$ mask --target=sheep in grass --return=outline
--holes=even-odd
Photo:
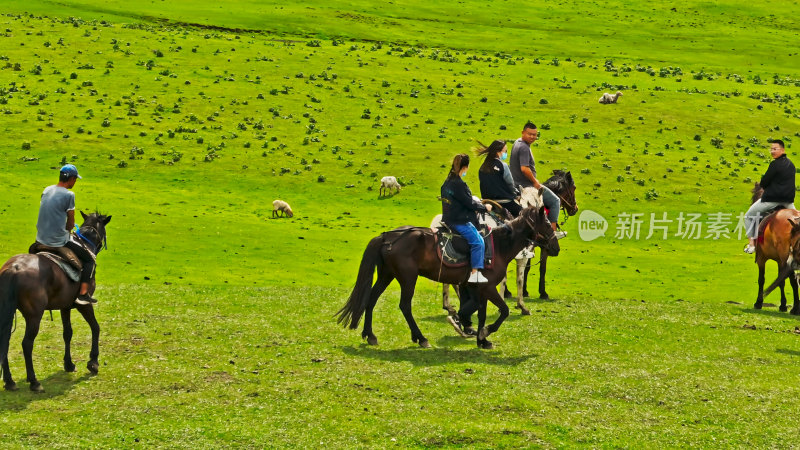
[[[391,189],[395,189],[397,193],[401,190],[401,186],[397,180],[395,176],[386,176],[381,179],[381,186],[379,190],[379,196],[387,195]]]
[[[294,216],[291,208],[287,202],[280,200],[273,200],[273,210],[272,217],[278,217],[285,216],[290,218]]]
[[[617,91],[616,94],[605,93],[600,97],[599,102],[601,104],[613,104],[617,103],[618,98],[624,94],[620,91]]]

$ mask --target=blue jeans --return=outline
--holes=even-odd
[[[470,248],[470,255],[471,267],[475,269],[481,269],[484,267],[483,262],[484,258],[485,246],[484,241],[475,227],[472,223],[466,223],[464,224],[452,224],[451,227],[465,238],[469,244]]]
[[[560,209],[560,200],[558,196],[553,193],[550,189],[543,185],[542,184],[543,189],[542,196],[542,200],[544,205],[548,211],[548,218],[551,223],[557,223],[559,215]]]

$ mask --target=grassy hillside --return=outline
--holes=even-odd
[[[96,378],[58,373],[61,346],[57,323],[43,326],[34,357],[48,395],[37,397],[27,393],[0,395],[0,407],[13,412],[3,437],[19,446],[63,444],[55,427],[30,431],[25,422],[42,423],[52,410],[69,411],[73,442],[104,446],[173,443],[182,435],[199,444],[336,445],[618,445],[743,443],[779,445],[789,442],[781,430],[749,419],[776,413],[791,423],[793,388],[764,380],[784,380],[793,387],[797,319],[773,310],[754,313],[755,266],[741,251],[743,239],[709,237],[709,214],[729,214],[730,223],[748,206],[749,190],[768,165],[767,138],[785,138],[791,158],[798,128],[796,55],[784,55],[794,24],[755,5],[678,6],[624,2],[606,7],[570,1],[547,10],[544,19],[513,25],[500,21],[520,16],[510,3],[431,6],[394,2],[380,9],[365,3],[340,8],[311,3],[289,7],[244,2],[217,14],[217,4],[164,3],[104,5],[99,2],[10,2],[0,17],[0,182],[4,183],[0,253],[9,256],[24,250],[34,237],[39,194],[66,160],[77,164],[84,178],[75,188],[79,207],[110,213],[109,250],[99,257],[102,374]],[[540,125],[542,138],[533,149],[541,175],[562,167],[574,173],[580,209],[596,211],[610,222],[606,236],[587,243],[579,238],[577,217],[569,220],[561,255],[549,262],[551,302],[534,302],[534,317],[513,317],[499,330],[495,353],[476,352],[473,342],[452,338],[437,306],[438,285],[420,280],[414,309],[436,349],[428,353],[411,347],[392,286],[376,312],[377,349],[358,346],[359,333],[337,329],[331,315],[344,301],[368,239],[400,224],[425,225],[441,210],[436,196],[453,155],[496,138],[515,139],[528,118]],[[678,237],[678,215],[700,214],[704,227],[698,240]],[[107,430],[89,438],[82,429],[86,395]],[[614,236],[625,214],[642,214],[639,239]],[[406,184],[399,195],[378,199],[378,179],[395,174]],[[647,238],[651,214],[670,218],[669,239]],[[296,212],[293,219],[271,219],[271,201],[287,200]],[[18,330],[12,338],[11,365],[18,382],[23,369]],[[74,354],[84,356],[88,331],[78,324]],[[601,92],[623,90],[618,105],[598,105]],[[577,5],[586,10],[580,27],[571,26]],[[718,45],[748,49],[758,37],[759,51],[734,52]],[[636,28],[613,22],[622,9]],[[499,25],[478,34],[476,24],[493,21]],[[179,21],[248,31],[178,25]],[[477,163],[467,181],[477,191]]]
[[[107,2],[99,0],[7,0],[4,11],[100,19],[116,22],[142,22],[185,23],[265,32],[278,35],[382,41],[408,45],[491,51],[529,56],[589,59],[621,58],[634,62],[658,65],[680,64],[726,71],[776,71],[782,74],[795,73],[800,64],[794,45],[799,23],[793,19],[798,8],[794,2],[750,3],[732,0],[714,2],[688,1],[684,2],[616,0],[601,3],[583,0],[568,0],[541,4],[498,0],[486,1],[470,0],[430,3],[417,0],[397,0],[389,2],[315,0],[293,4],[277,1],[246,0],[233,3],[181,0],[154,2]]]

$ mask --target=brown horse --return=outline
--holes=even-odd
[[[95,317],[92,305],[76,305],[74,302],[79,292],[80,283],[70,280],[61,268],[48,258],[40,254],[23,254],[12,257],[0,269],[0,360],[2,367],[4,386],[6,390],[16,390],[17,386],[12,377],[7,359],[12,326],[17,308],[23,314],[26,324],[22,345],[26,365],[27,377],[31,390],[35,392],[43,392],[43,388],[37,379],[33,368],[32,353],[34,342],[39,330],[41,319],[45,310],[60,310],[63,327],[63,337],[65,342],[64,369],[68,372],[76,371],[70,355],[70,343],[72,336],[70,313],[72,308],[77,308],[89,325],[92,333],[92,344],[87,369],[95,375],[99,370],[98,356],[99,326]],[[112,218],[95,212],[89,215],[82,213],[84,221],[79,231],[82,236],[93,244],[98,251],[105,242],[105,227]]]
[[[787,301],[784,291],[785,281],[788,277],[793,290],[794,304],[789,314],[800,315],[800,299],[798,295],[798,282],[796,276],[791,276],[797,267],[798,258],[798,241],[800,237],[800,211],[789,209],[782,209],[765,218],[766,223],[764,227],[763,240],[760,236],[756,244],[755,259],[759,268],[758,287],[758,296],[754,309],[761,309],[764,296],[769,294],[776,287],[780,287],[781,293],[781,303],[779,310],[783,312],[787,311]],[[765,264],[767,260],[774,260],[778,263],[779,271],[777,279],[764,291],[764,282]]]
[[[412,341],[424,348],[431,346],[418,327],[412,315],[411,304],[417,278],[421,275],[432,280],[444,283],[460,285],[466,281],[470,271],[469,267],[450,267],[443,265],[437,253],[436,235],[430,228],[412,227],[403,227],[382,234],[372,239],[364,252],[355,286],[347,302],[337,313],[339,323],[354,329],[358,327],[361,316],[365,316],[362,336],[371,345],[377,345],[378,341],[372,330],[372,313],[378,299],[392,280],[397,279],[401,288],[400,308],[410,328]],[[480,348],[493,348],[492,344],[486,339],[490,333],[496,332],[510,312],[496,286],[504,277],[509,263],[532,240],[548,250],[552,255],[558,255],[560,247],[542,207],[524,209],[518,218],[492,231],[495,249],[492,268],[481,270],[489,283],[476,285],[479,294],[477,343]],[[499,308],[500,318],[485,328],[487,299]],[[373,286],[373,277],[377,268],[377,279]]]
[[[793,224],[796,217],[800,216],[800,212],[795,210],[783,209],[767,216],[759,227],[759,237],[756,244],[755,261],[759,268],[758,285],[758,294],[754,309],[762,309],[764,296],[769,294],[775,287],[779,286],[781,291],[781,305],[779,309],[782,313],[787,311],[787,302],[785,294],[785,280],[789,275],[793,265],[788,263],[794,238],[793,231]],[[780,268],[778,277],[765,293],[764,289],[765,275],[765,265],[768,260],[775,260]],[[793,289],[794,303],[791,314],[800,315],[800,301],[798,297],[798,283],[796,277],[791,277],[790,282]],[[764,191],[759,182],[755,182],[752,191],[751,205],[762,197]]]

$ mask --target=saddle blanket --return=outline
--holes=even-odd
[[[469,243],[460,235],[445,228],[438,228],[436,235],[438,256],[444,265],[450,267],[463,267],[469,265],[470,255]],[[494,250],[493,237],[491,233],[483,237],[485,246],[484,261],[484,268],[488,269],[492,267]]]
[[[83,265],[72,250],[66,247],[52,247],[46,246],[35,241],[29,248],[29,254],[40,254],[46,257],[55,263],[64,271],[68,278],[75,282],[79,281]]]

